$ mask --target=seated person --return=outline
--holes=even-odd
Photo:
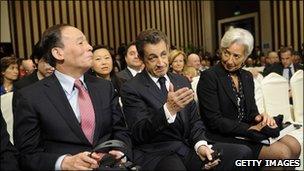
[[[183,75],[187,77],[191,84],[191,87],[194,92],[194,99],[197,103],[197,85],[200,77],[197,72],[197,70],[193,67],[185,66],[183,70]]]
[[[114,60],[110,53],[110,52],[108,49],[108,47],[102,45],[98,45],[94,47],[93,48],[93,65],[91,69],[92,74],[98,77],[108,80],[112,82],[115,89],[118,93],[120,90],[121,82],[119,78],[117,77],[113,67],[114,65]]]
[[[84,73],[88,71],[92,65],[92,48],[81,31],[75,27],[65,24],[60,24],[48,28],[43,34],[40,42],[40,46],[43,50],[41,54],[51,66],[55,67],[55,72],[50,76],[16,92],[17,105],[14,105],[14,140],[16,148],[20,151],[20,164],[23,169],[28,170],[91,170],[99,167],[98,163],[107,153],[94,153],[89,155],[93,148],[103,142],[114,139],[122,141],[128,146],[125,155],[132,160],[131,144],[129,136],[118,102],[117,94],[114,90],[113,85],[109,82]],[[124,153],[118,150],[112,150],[108,152],[113,155],[118,159],[122,157]]]
[[[275,63],[266,70],[264,70],[263,75],[266,76],[271,73],[274,72],[284,77],[288,80],[290,80],[290,79],[295,72],[302,69],[303,71],[303,66],[302,66],[298,64],[294,63],[294,53],[292,49],[287,47],[282,47],[280,50],[280,62],[276,63]]]
[[[24,78],[22,77],[27,76],[29,75],[33,72],[35,71],[36,67],[32,60],[27,58],[21,58],[23,59],[19,59],[19,78]]]
[[[184,52],[180,50],[174,50],[169,53],[169,57],[170,71],[176,74],[182,74],[182,72],[186,62],[186,56]]]
[[[251,132],[252,130],[259,131],[266,125],[272,128],[277,128],[276,121],[265,113],[259,114],[254,97],[254,84],[252,74],[245,70],[241,69],[244,62],[251,52],[252,52],[254,40],[250,32],[246,30],[238,28],[232,28],[226,32],[221,41],[221,63],[201,73],[197,91],[201,115],[202,118],[207,128],[207,135],[211,140],[223,142],[232,142],[238,144],[243,144],[251,148],[254,155],[255,159],[298,159],[301,150],[299,142],[291,136],[287,135],[276,142],[269,146],[264,146],[258,142],[254,142],[236,139],[235,137],[238,136],[253,138]]]
[[[18,155],[18,153],[17,151],[10,141],[9,135],[7,132],[6,123],[3,117],[2,112],[0,109],[0,133],[1,141],[0,148],[0,170],[2,171],[15,170],[19,170],[19,167],[17,159]]]
[[[19,73],[18,69],[17,58],[8,56],[10,57],[5,57],[1,58],[1,77],[0,84],[1,82],[0,91],[0,95],[6,94],[6,93],[15,91],[14,90],[13,84],[18,78],[18,73]]]
[[[121,71],[117,73],[117,76],[124,82],[134,77],[136,74],[141,72],[143,67],[143,62],[139,59],[137,50],[134,42],[131,42],[126,48],[126,49],[124,52],[124,56],[127,66],[126,68]]]
[[[41,49],[37,46],[39,46],[39,42],[37,43],[36,43],[33,49],[33,52],[31,56],[32,62],[33,60],[37,67],[38,68],[29,75],[24,77],[18,81],[14,83],[14,88],[17,90],[32,84],[42,79],[51,75],[54,71],[54,67],[50,66],[41,55]]]
[[[199,116],[196,105],[193,99],[194,94],[187,79],[180,75],[168,72],[169,66],[168,56],[169,52],[169,45],[166,35],[158,30],[152,29],[141,32],[136,39],[136,45],[141,59],[145,65],[145,69],[139,74],[132,79],[122,85],[121,92],[123,108],[127,123],[131,130],[135,148],[134,153],[134,159],[137,164],[141,165],[143,170],[201,170],[202,168],[209,169],[213,168],[217,170],[236,170],[233,162],[237,159],[247,159],[251,157],[251,151],[247,146],[224,143],[208,142],[204,135],[205,128]],[[208,162],[212,157],[213,150],[212,147],[223,151],[221,158],[214,161]]]
[[[192,82],[193,80],[193,78],[198,77],[199,79],[199,75],[197,71],[194,67],[186,66],[185,66],[182,71],[182,75],[186,77],[188,77],[186,78],[190,81],[188,82]]]

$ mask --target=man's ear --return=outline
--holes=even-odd
[[[53,47],[55,48],[52,48],[51,52],[54,57],[58,60],[64,60],[63,54],[63,50],[62,49],[58,47]]]

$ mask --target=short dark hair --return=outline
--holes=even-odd
[[[93,52],[99,49],[107,49],[110,53],[110,49],[109,46],[105,45],[95,45],[93,48],[92,52]],[[112,54],[111,55],[112,57]]]
[[[147,44],[156,44],[163,40],[166,44],[167,45],[168,45],[168,41],[167,37],[164,33],[159,30],[155,29],[148,29],[143,31],[137,36],[136,41],[136,46],[139,56],[139,57],[143,62],[144,60],[144,46]]]
[[[32,60],[34,64],[36,64],[35,59],[39,60],[38,61],[43,58],[42,53],[42,51],[40,47],[40,41],[39,41],[33,46],[33,50],[31,56],[30,54],[30,59]]]
[[[41,51],[40,55],[44,57],[47,63],[48,63],[52,66],[55,67],[57,59],[52,55],[52,52],[51,52],[54,47],[64,47],[63,43],[62,42],[61,32],[64,27],[70,26],[72,27],[71,25],[67,24],[58,24],[50,27],[46,30],[44,32],[41,39],[39,44],[39,48]]]
[[[130,47],[134,45],[136,46],[136,42],[134,41],[132,41],[132,42],[127,45],[126,45],[125,49],[123,53],[123,57],[127,57],[126,56]]]
[[[288,47],[281,47],[279,51],[280,53],[284,53],[288,51],[290,51],[291,55],[294,53],[292,48]]]

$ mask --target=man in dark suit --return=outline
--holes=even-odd
[[[117,72],[117,77],[121,79],[124,82],[134,77],[136,74],[141,72],[143,63],[142,62],[138,56],[138,53],[136,47],[135,42],[131,42],[126,48],[126,49],[124,53],[125,60],[127,64],[127,67],[123,70],[118,73]]]
[[[33,60],[37,67],[37,68],[34,72],[18,81],[14,83],[14,86],[15,90],[18,90],[22,88],[32,84],[42,79],[51,75],[54,71],[54,67],[50,66],[41,55],[40,49],[39,47],[39,43],[40,42],[36,43],[33,49],[33,52],[31,56],[32,62]]]
[[[3,117],[2,112],[0,109],[0,134],[1,139],[0,143],[0,170],[4,171],[9,170],[19,170],[19,167],[17,159],[18,155],[18,153],[14,146],[11,144],[10,140],[9,135],[7,132],[6,123]]]
[[[18,91],[16,97],[18,101],[14,109],[14,141],[17,148],[20,152],[20,163],[21,167],[27,170],[90,170],[99,167],[98,163],[105,154],[103,153],[94,153],[90,156],[90,151],[97,145],[105,141],[112,139],[120,140],[126,143],[129,149],[123,152],[116,150],[112,150],[108,152],[117,158],[121,158],[125,153],[130,159],[131,157],[129,134],[126,129],[124,120],[118,104],[117,96],[111,83],[101,79],[83,74],[92,66],[92,48],[88,43],[83,33],[78,29],[69,25],[63,24],[53,26],[49,28],[43,33],[40,45],[43,51],[42,55],[52,66],[56,68],[54,74],[40,81]]]
[[[169,65],[168,58],[169,48],[168,41],[165,34],[157,30],[152,29],[141,32],[136,40],[136,44],[140,57],[145,65],[145,70],[123,85],[121,93],[124,111],[127,122],[132,132],[135,147],[134,156],[134,160],[145,170],[201,170],[202,168],[209,169],[214,168],[220,170],[236,170],[234,163],[236,159],[243,159],[252,155],[250,149],[244,146],[233,145],[222,143],[213,143],[211,146],[204,135],[205,128],[199,116],[194,98],[193,90],[191,90],[190,85],[186,78],[172,73],[167,73]],[[211,154],[213,153],[212,147],[223,151],[220,161],[207,162],[204,166],[202,161],[212,160]]]
[[[288,80],[290,80],[291,76],[297,71],[304,68],[300,65],[295,63],[293,63],[293,51],[292,49],[287,47],[284,47],[280,49],[280,63],[275,63],[271,66],[268,69],[264,70],[263,75],[266,76],[271,73],[274,72],[284,77]]]

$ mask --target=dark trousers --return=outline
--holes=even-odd
[[[235,144],[223,143],[215,143],[214,145],[213,143],[213,148],[217,149],[222,152],[219,165],[218,165],[212,170],[250,170],[253,168],[243,168],[235,166],[235,162],[236,160],[245,159],[253,159],[251,149],[248,147],[244,145]],[[163,158],[163,159],[159,161],[155,169],[156,170],[202,170],[203,164],[201,160],[194,150],[195,149],[189,149],[189,153],[185,156],[181,156],[177,154],[172,154]]]

